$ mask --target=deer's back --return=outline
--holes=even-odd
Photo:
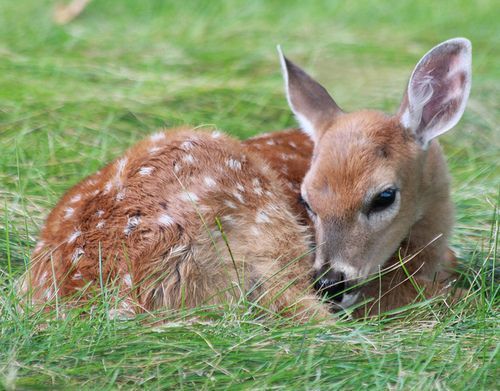
[[[103,169],[75,186],[64,195],[47,219],[32,259],[31,281],[35,298],[49,299],[56,293],[63,296],[73,293],[90,282],[114,281],[131,287],[142,283],[160,269],[171,269],[171,276],[160,276],[158,280],[179,279],[179,262],[173,259],[193,259],[189,270],[200,268],[197,273],[209,277],[217,268],[218,256],[228,260],[228,249],[222,238],[224,233],[238,261],[247,262],[249,273],[265,274],[266,262],[286,256],[299,256],[301,252],[307,252],[307,236],[291,211],[287,199],[285,185],[261,157],[248,150],[237,141],[216,132],[211,133],[182,130],[174,132],[159,133],[141,142]],[[225,277],[212,275],[212,284]]]

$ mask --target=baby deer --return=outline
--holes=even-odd
[[[442,293],[450,265],[446,242],[453,220],[453,210],[449,197],[449,181],[443,154],[434,138],[452,128],[463,114],[470,89],[471,73],[471,46],[468,40],[458,37],[436,46],[421,59],[414,70],[398,113],[392,117],[375,111],[342,112],[325,89],[280,53],[289,104],[303,129],[313,141],[312,160],[308,147],[297,133],[283,133],[290,148],[297,149],[297,157],[282,154],[274,136],[240,143],[218,132],[196,132],[188,128],[156,134],[139,143],[123,156],[69,190],[48,217],[32,257],[31,267],[22,285],[35,303],[50,301],[56,296],[78,301],[89,299],[104,284],[117,290],[115,312],[121,316],[161,308],[173,309],[231,302],[245,296],[260,308],[303,319],[328,316],[330,306],[315,296],[313,287],[330,294],[340,307],[352,305],[361,295],[377,299],[379,304],[366,310],[371,313],[406,304],[423,293],[415,290],[415,284],[423,288],[426,296]],[[304,205],[313,223],[316,238],[313,256],[307,225],[298,216]],[[280,159],[300,161],[292,172],[281,174]],[[400,247],[410,256],[402,267],[396,253]],[[301,181],[302,206],[297,203],[295,192]],[[376,281],[360,286],[375,274]],[[261,148],[263,139],[273,150]]]

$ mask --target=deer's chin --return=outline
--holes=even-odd
[[[342,300],[339,302],[333,302],[332,304],[335,309],[340,310],[346,309],[350,307],[355,304],[358,300],[360,295],[360,291],[353,293],[347,293],[342,296]]]

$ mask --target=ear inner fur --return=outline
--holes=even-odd
[[[426,147],[429,141],[455,126],[463,114],[469,95],[471,83],[471,42],[464,38],[456,38],[444,42],[431,49],[418,63],[411,76],[399,113],[402,125],[413,131],[422,146]]]

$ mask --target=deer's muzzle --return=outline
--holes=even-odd
[[[320,296],[324,297],[326,300],[335,304],[342,304],[344,295],[349,294],[350,297],[357,293],[352,291],[355,289],[350,289],[357,283],[347,280],[345,274],[341,272],[336,272],[331,270],[329,271],[320,271],[316,272],[315,279],[314,288]]]

